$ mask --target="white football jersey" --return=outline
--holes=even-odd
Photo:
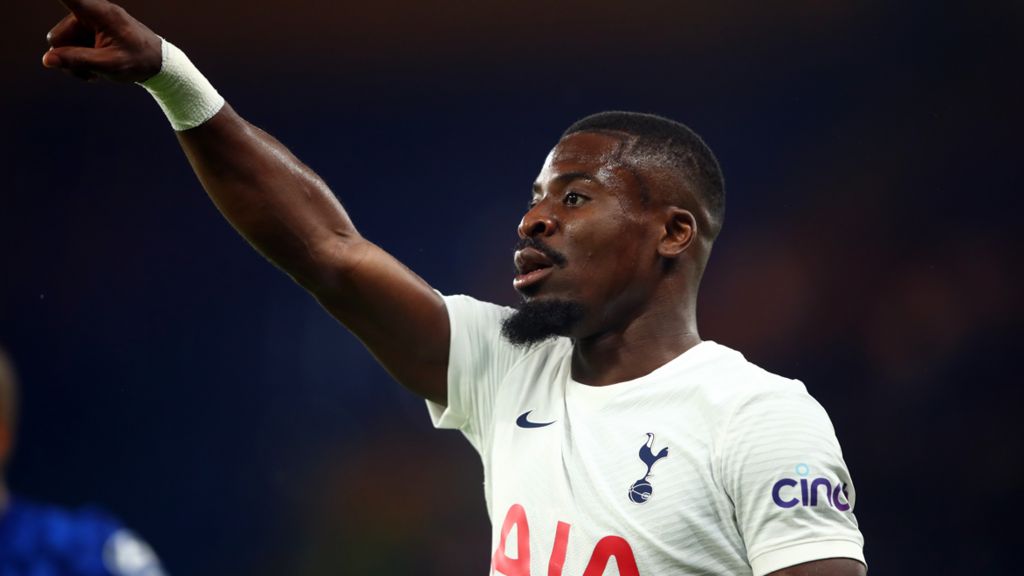
[[[863,541],[853,514],[854,488],[829,418],[800,382],[773,375],[746,361],[740,353],[713,342],[703,342],[649,374],[631,381],[600,387],[583,385],[571,379],[571,341],[561,337],[527,347],[514,347],[500,336],[500,321],[512,310],[461,296],[445,297],[452,328],[447,407],[427,402],[435,427],[459,429],[478,451],[484,464],[485,494],[492,525],[492,573],[513,576],[761,575],[803,562],[843,556],[864,562]]]

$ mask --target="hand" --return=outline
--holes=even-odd
[[[144,25],[132,17],[121,7],[105,0],[60,0],[72,12],[61,20],[46,36],[51,48],[43,56],[42,62],[45,67],[63,69],[82,79],[91,80],[101,77],[120,82],[140,82],[149,79],[160,71],[162,63],[161,38]]]

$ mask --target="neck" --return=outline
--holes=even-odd
[[[594,386],[604,386],[638,378],[654,371],[701,342],[696,323],[695,305],[689,304],[668,311],[652,308],[639,315],[620,329],[604,331],[594,335],[574,340],[572,363],[572,376],[575,381]]]

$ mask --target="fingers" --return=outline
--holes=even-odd
[[[49,68],[59,68],[67,70],[78,77],[89,78],[99,74],[110,72],[114,66],[108,53],[88,47],[70,46],[72,47],[54,47],[43,55],[43,65]]]
[[[66,40],[70,32],[79,25],[77,18],[73,13],[69,13],[56,24],[46,35],[47,41],[50,45],[59,44],[67,44]]]
[[[43,67],[63,69],[79,77],[88,78],[101,77],[120,82],[134,82],[144,80],[159,72],[162,62],[161,39],[147,27],[130,16],[119,6],[104,0],[61,0],[72,12],[59,22],[46,36],[52,48],[42,56]]]
[[[82,24],[74,14],[69,14],[50,30],[47,36],[47,41],[53,47],[59,47],[72,45],[77,46],[94,46],[95,35],[92,29]]]
[[[105,0],[59,0],[65,7],[74,14],[79,16],[99,14],[105,8],[111,4]]]
[[[105,0],[60,0],[76,18],[79,22],[94,28],[102,28],[122,23],[127,13],[118,5]]]

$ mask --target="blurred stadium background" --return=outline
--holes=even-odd
[[[833,418],[858,490],[857,509],[873,574],[1010,574],[1019,568],[1024,390],[1016,361],[1021,358],[1022,29],[1024,4],[903,2],[522,2],[166,2],[130,1],[125,8],[186,50],[241,113],[280,138],[334,187],[360,228],[442,291],[511,303],[511,246],[532,179],[562,129],[580,116],[603,109],[651,110],[684,121],[706,137],[724,165],[729,196],[726,225],[705,280],[700,311],[703,336],[733,346],[770,370],[803,380]],[[0,163],[6,180],[0,195],[0,338],[20,367],[23,385],[20,442],[8,479],[21,495],[73,506],[92,501],[106,506],[153,543],[172,575],[485,574],[490,548],[477,456],[456,432],[432,432],[423,405],[391,381],[360,346],[291,281],[261,260],[221,219],[198,186],[160,112],[141,89],[78,82],[40,67],[45,32],[64,14],[58,3],[16,1],[0,46],[4,76]]]

